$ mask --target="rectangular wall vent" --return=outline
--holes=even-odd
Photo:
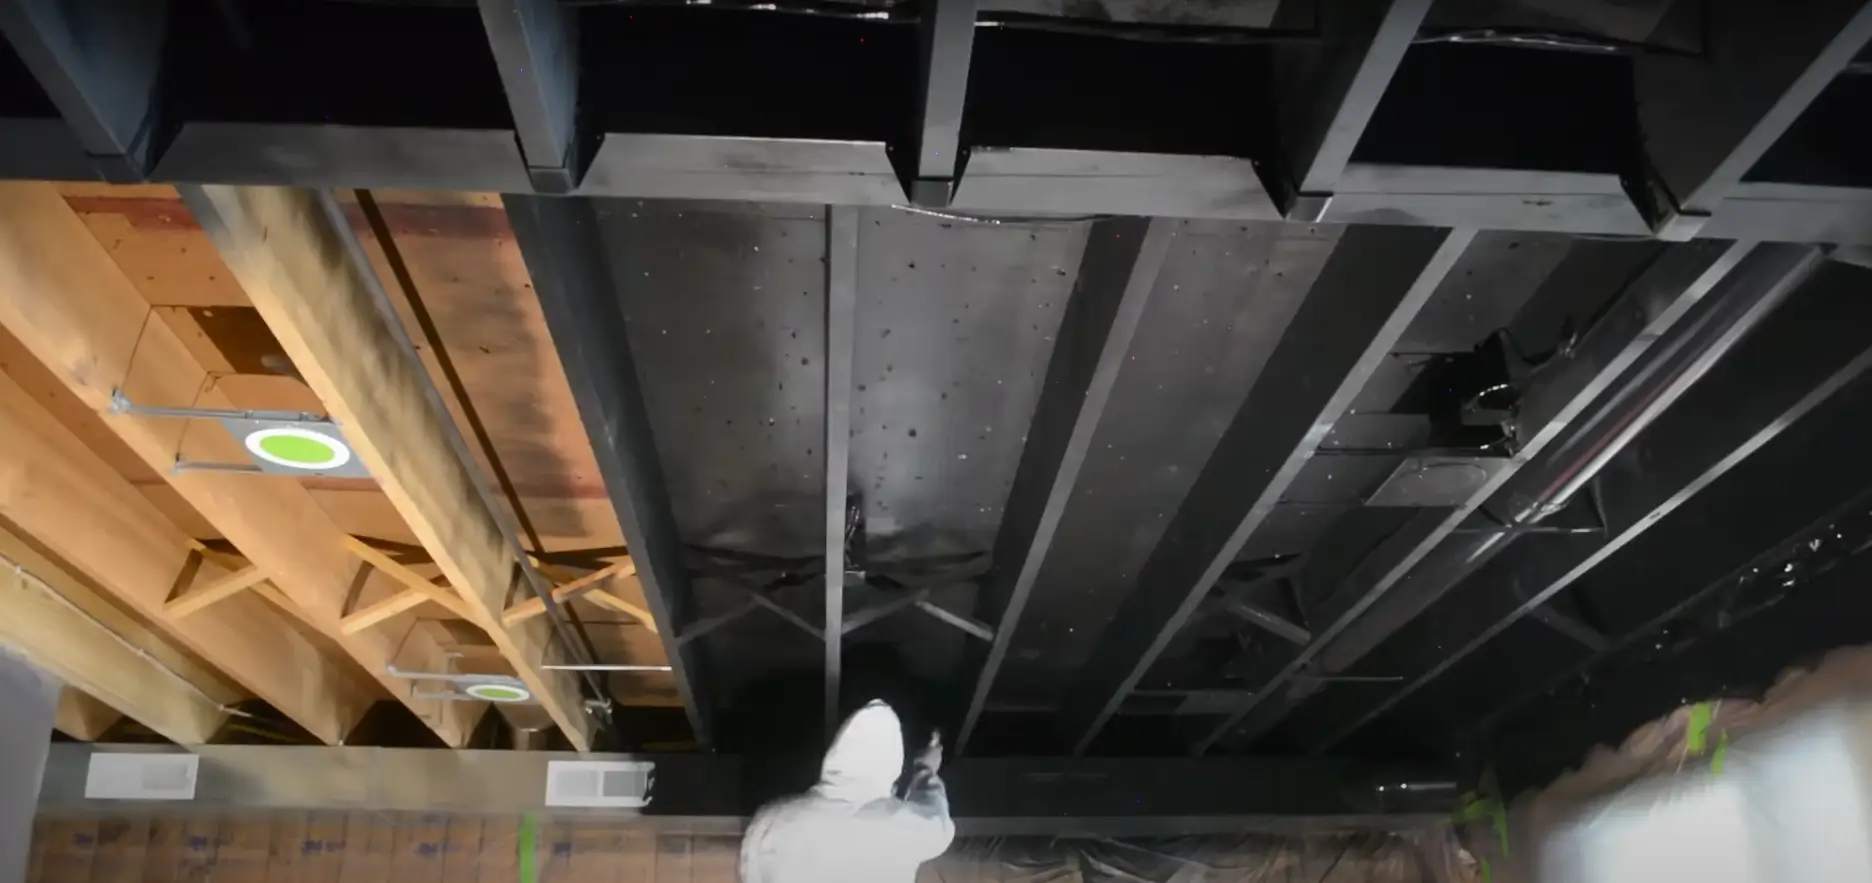
[[[87,799],[145,800],[191,800],[195,797],[200,757],[191,754],[110,753],[102,752],[91,755],[84,794]]]
[[[648,805],[655,764],[641,761],[550,761],[547,772],[546,805],[564,807],[591,807],[640,808]]]

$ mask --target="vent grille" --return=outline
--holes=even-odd
[[[546,806],[640,808],[648,805],[655,764],[648,762],[568,761],[553,761],[548,764]]]
[[[89,799],[142,800],[192,800],[195,796],[200,760],[199,756],[188,754],[96,753],[90,757],[84,796]]]

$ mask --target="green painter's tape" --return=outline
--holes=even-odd
[[[1712,757],[1711,766],[1712,773],[1721,774],[1730,742],[1727,732],[1723,731],[1719,733],[1716,747]]]
[[[1712,722],[1713,710],[1709,703],[1698,703],[1690,707],[1686,738],[1686,751],[1688,755],[1700,755],[1708,748],[1708,732]]]
[[[519,883],[536,883],[537,875],[536,839],[537,831],[537,816],[533,813],[525,813],[519,830],[518,851]]]
[[[1479,866],[1483,883],[1492,883],[1492,868],[1488,859],[1484,856],[1479,858]]]
[[[1503,857],[1507,857],[1510,853],[1508,829],[1508,821],[1504,806],[1499,800],[1491,800],[1491,823],[1498,837]]]

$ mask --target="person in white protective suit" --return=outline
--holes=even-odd
[[[874,700],[845,721],[823,761],[820,782],[806,793],[767,804],[753,817],[740,847],[740,883],[913,883],[919,865],[944,853],[954,838],[954,828],[940,776],[941,746],[937,735],[918,759],[903,798],[894,791],[904,772],[904,736],[898,714],[886,703]]]

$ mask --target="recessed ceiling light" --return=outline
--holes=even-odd
[[[323,471],[341,468],[352,460],[352,451],[343,441],[331,435],[310,429],[295,427],[272,427],[254,430],[245,437],[244,444],[249,453],[255,457],[278,466],[309,471]]]

